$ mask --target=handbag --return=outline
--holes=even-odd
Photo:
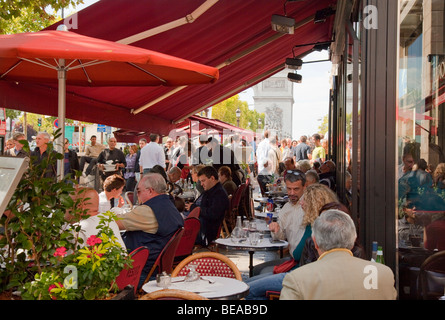
[[[287,272],[291,270],[299,263],[292,258],[278,265],[274,266],[273,271],[274,274],[277,274]]]

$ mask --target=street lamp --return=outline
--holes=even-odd
[[[241,114],[241,110],[238,108],[236,111],[237,125],[237,127],[239,127],[239,123]]]

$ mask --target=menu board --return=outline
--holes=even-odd
[[[2,215],[8,204],[16,188],[24,173],[27,169],[29,164],[29,158],[9,157],[4,156],[0,156],[0,216]]]

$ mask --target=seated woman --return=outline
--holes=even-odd
[[[318,251],[316,250],[314,242],[311,236],[310,238],[307,239],[300,258],[299,265],[300,266],[316,261],[319,257]],[[350,213],[346,206],[341,203],[337,202],[333,202],[325,204],[320,210],[320,215],[325,211],[335,209],[342,211],[350,215]],[[361,258],[366,260],[367,259],[365,250],[364,249],[359,242],[358,236],[351,251],[355,257]]]
[[[301,199],[301,205],[304,211],[304,215],[302,223],[302,227],[304,227],[304,233],[300,239],[294,250],[291,254],[292,256],[290,261],[286,261],[283,265],[273,266],[272,270],[268,272],[269,267],[264,268],[260,274],[246,280],[250,287],[249,295],[245,298],[248,300],[266,300],[266,291],[281,291],[282,287],[282,282],[286,274],[299,266],[299,262],[307,239],[311,238],[312,232],[311,226],[319,214],[320,210],[325,204],[339,201],[335,193],[325,186],[320,184],[313,184],[306,188]],[[283,266],[287,266],[287,268],[283,268]]]
[[[234,195],[237,189],[237,185],[232,181],[232,174],[231,169],[227,166],[223,166],[219,168],[218,173],[218,179],[227,193],[227,195]]]

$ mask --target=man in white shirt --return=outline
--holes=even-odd
[[[83,172],[85,164],[90,163],[85,171],[85,176],[86,176],[90,175],[94,167],[97,163],[97,158],[101,152],[105,149],[105,146],[96,142],[97,138],[95,135],[92,135],[90,139],[91,141],[91,145],[86,146],[85,155],[81,157],[80,162],[80,166],[79,171]]]
[[[146,173],[152,168],[156,165],[158,165],[165,168],[165,154],[163,148],[159,144],[159,135],[155,134],[150,134],[150,142],[146,146],[141,149],[141,153],[139,161],[140,168],[140,172]]]
[[[257,148],[256,152],[258,167],[258,172],[261,172],[264,168],[264,163],[265,163],[269,160],[268,157],[269,151],[271,147],[270,145],[269,136],[269,132],[267,129],[264,133],[264,138],[259,144]]]
[[[283,240],[287,240],[289,244],[289,252],[293,252],[300,241],[305,231],[305,227],[302,224],[305,213],[301,205],[301,199],[303,199],[304,191],[306,187],[306,178],[304,173],[298,170],[294,170],[290,173],[287,173],[285,179],[289,201],[289,202],[284,205],[279,214],[278,222],[273,222],[269,225],[269,229],[274,232],[277,238]]]

